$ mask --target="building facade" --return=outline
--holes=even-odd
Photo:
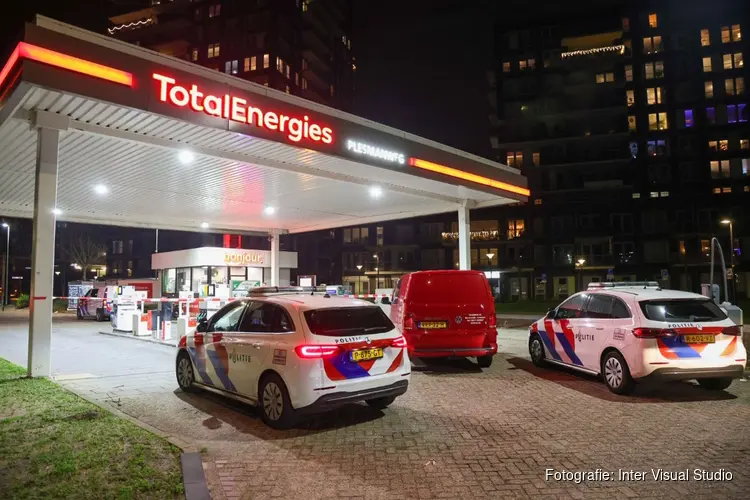
[[[356,60],[352,54],[350,1],[345,0],[152,0],[141,9],[109,18],[112,24],[108,31],[110,36],[272,88],[340,109],[349,110],[352,106]]]

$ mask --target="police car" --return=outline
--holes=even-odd
[[[742,377],[746,360],[746,351],[741,338],[741,328],[733,323],[721,308],[705,296],[681,291],[662,290],[656,282],[636,283],[598,283],[590,285],[587,291],[573,295],[529,328],[529,351],[533,363],[538,366],[548,363],[564,365],[595,375],[601,375],[610,390],[618,395],[632,392],[636,381],[696,379],[701,386],[715,390],[725,390],[734,379]]]
[[[202,388],[257,405],[264,423],[275,428],[290,428],[302,414],[322,412],[346,403],[364,401],[374,408],[383,409],[408,390],[411,367],[405,340],[378,306],[364,301],[316,293],[302,288],[261,287],[251,290],[247,297],[234,300],[215,313],[210,319],[201,321],[196,331],[180,338],[176,360],[176,373],[179,386],[185,391]]]

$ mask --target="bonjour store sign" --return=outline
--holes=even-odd
[[[264,254],[257,252],[249,252],[225,251],[224,256],[224,261],[226,265],[237,266],[260,265],[264,264]]]

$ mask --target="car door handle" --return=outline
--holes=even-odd
[[[604,327],[595,327],[596,330],[604,330]]]
[[[258,349],[262,348],[264,344],[263,342],[255,342],[251,345],[257,349]]]

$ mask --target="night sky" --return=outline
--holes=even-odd
[[[492,66],[492,19],[490,0],[354,0],[354,17],[353,50],[357,58],[357,86],[355,114],[482,156],[489,156],[488,86],[486,73]],[[107,15],[136,9],[144,3],[137,0],[26,0],[10,2],[0,20],[0,52],[4,61],[20,32],[23,21],[38,13],[100,33],[108,26]]]

